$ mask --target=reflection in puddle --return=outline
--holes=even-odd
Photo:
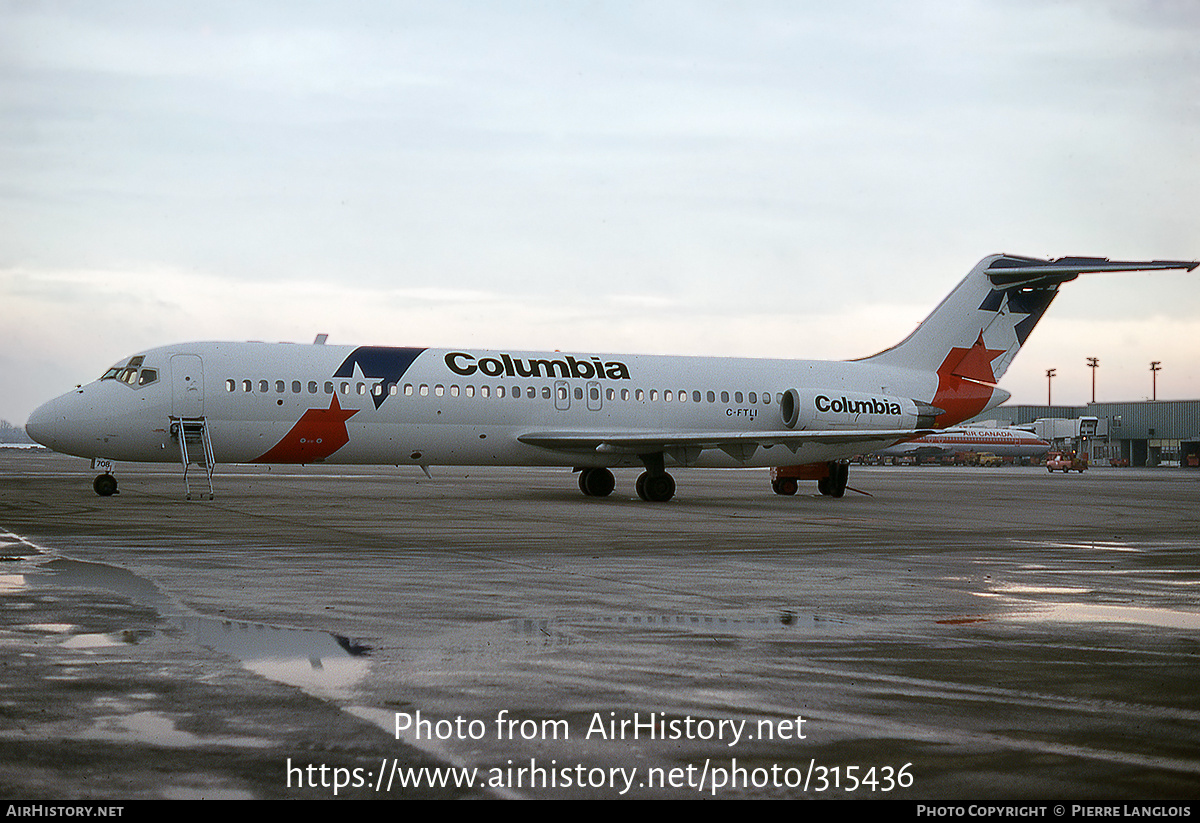
[[[1114,541],[1070,542],[1063,541],[1043,540],[1033,541],[1029,540],[1012,539],[1010,542],[1022,545],[1046,548],[1103,550],[1108,551],[1141,553],[1146,550],[1124,542]]]
[[[60,645],[65,648],[99,648],[124,645],[120,635],[110,634],[76,634],[71,636]]]
[[[91,727],[83,730],[76,735],[77,739],[122,742],[152,743],[158,746],[174,748],[190,748],[205,745],[221,745],[248,748],[265,748],[271,745],[270,741],[260,738],[224,736],[200,736],[178,729],[174,720],[162,713],[150,711],[137,711],[129,713],[102,716],[95,719]]]
[[[1082,594],[1091,590],[1087,588],[1076,587],[1034,586],[1004,583],[997,586],[997,594]]]
[[[1174,629],[1200,629],[1200,613],[1175,610],[1127,606],[1077,603],[1035,604],[1030,611],[1012,613],[1008,618],[1021,622],[1038,622],[1115,623],[1140,625]]]
[[[36,587],[100,589],[116,593],[155,610],[173,628],[186,634],[197,644],[236,659],[247,668],[263,676],[326,697],[346,698],[368,672],[370,647],[348,637],[325,632],[211,618],[192,613],[164,594],[154,583],[127,570],[114,566],[55,557],[26,543],[34,551],[35,568],[25,574],[0,576],[0,594]],[[27,630],[66,635],[60,647],[82,650],[137,644],[151,636],[150,632],[129,630],[113,633],[85,633],[72,624],[43,624],[27,624]],[[178,742],[163,745],[183,745],[181,736],[167,733],[160,719],[141,715],[122,715],[121,723],[137,717],[137,724],[121,734],[134,734],[137,729],[147,729]],[[110,731],[120,725],[116,719],[108,718]]]
[[[348,698],[355,685],[365,677],[369,669],[369,648],[344,637],[320,631],[285,628],[266,624],[220,620],[199,616],[175,618],[172,622],[189,634],[196,643],[239,660],[247,668],[269,679],[297,687],[314,694],[330,698]]]

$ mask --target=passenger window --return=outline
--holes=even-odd
[[[663,394],[663,398],[665,402],[671,402],[673,398],[672,399],[672,394],[671,390],[665,390]]]
[[[573,395],[576,400],[583,400],[583,392],[582,388],[577,386],[574,389]]]
[[[559,386],[557,389],[558,400],[566,400],[569,398],[569,394],[568,389],[564,386]]]
[[[226,392],[234,392],[236,385],[234,379],[226,379]]]
[[[490,395],[490,387],[485,385],[480,387],[480,393],[481,397],[488,398]]]
[[[301,393],[301,385],[300,381],[292,381],[292,393],[297,394]]]
[[[451,385],[449,393],[451,397],[458,397],[460,392],[458,385]]]
[[[285,389],[284,381],[278,379],[275,384],[275,391],[278,393],[284,393]]]
[[[465,388],[465,396],[469,398],[475,396],[475,387],[472,385],[466,385]]]
[[[358,382],[356,388],[357,394],[361,396],[366,393],[366,387],[364,383]]]
[[[639,388],[635,392],[635,399],[638,401],[643,401],[645,396],[644,390]]]
[[[259,393],[268,393],[269,389],[269,381],[265,380],[260,380],[259,385]]]
[[[505,389],[502,385],[496,387],[496,392],[495,396],[498,398],[505,398]]]
[[[658,396],[658,392],[655,388],[650,391],[650,401],[653,402],[657,401]]]
[[[308,392],[311,394],[316,394],[318,391],[318,383],[315,381],[308,381]]]
[[[693,393],[693,403],[700,403],[702,399],[700,390],[694,390]]]
[[[326,381],[324,385],[324,394],[334,394],[334,384],[330,381]]]
[[[748,396],[749,402],[752,405],[757,403],[757,394],[754,392],[750,392]]]
[[[242,390],[247,393],[252,392],[252,381],[248,379],[242,381]]]
[[[616,395],[615,390],[609,387],[606,391],[606,399],[610,401],[614,400]]]
[[[734,394],[735,403],[741,404],[743,401],[743,393],[739,391]]]
[[[350,384],[344,380],[340,385],[340,392],[343,396],[349,394],[350,388],[349,389]]]
[[[428,396],[429,392],[429,388],[427,384],[422,384],[419,388],[419,395],[423,397]]]
[[[443,385],[439,384],[435,385],[434,392],[435,396],[440,397],[444,395],[445,390]]]
[[[411,384],[405,384],[404,389],[404,395],[411,397],[414,392],[414,386]]]
[[[720,394],[722,404],[723,403],[729,403],[729,395],[728,391],[722,391]]]
[[[628,401],[630,397],[630,393],[628,389],[621,389],[621,400]]]
[[[551,390],[549,386],[544,386],[542,389],[542,399],[551,399]]]
[[[679,402],[687,402],[688,396],[686,390],[680,390],[677,395]]]
[[[715,397],[715,393],[712,391],[708,391],[706,394],[706,398],[709,403],[714,403],[716,398]]]

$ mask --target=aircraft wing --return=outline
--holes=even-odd
[[[516,439],[526,444],[559,451],[594,452],[613,454],[646,454],[664,451],[686,463],[704,449],[720,449],[735,459],[747,461],[758,447],[782,445],[794,453],[803,445],[817,443],[837,444],[862,443],[866,452],[900,441],[933,433],[936,429],[913,429],[909,430],[857,430],[714,432],[632,431],[586,431],[532,432],[520,435]]]

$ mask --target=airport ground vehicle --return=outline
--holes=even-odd
[[[1057,470],[1067,473],[1073,470],[1082,473],[1088,468],[1087,459],[1070,452],[1052,451],[1047,453],[1046,466],[1047,470],[1052,473]]]

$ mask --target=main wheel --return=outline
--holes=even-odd
[[[772,487],[774,492],[779,495],[795,495],[798,490],[798,482],[793,478],[783,478],[772,481]]]
[[[844,496],[848,481],[849,464],[845,463],[838,463],[831,467],[831,493],[834,498],[840,498]]]
[[[667,502],[675,495],[675,482],[670,474],[652,475],[648,472],[644,472],[638,479],[636,486],[639,496],[647,502]]]
[[[579,483],[581,491],[587,496],[598,497],[605,497],[611,494],[615,487],[615,479],[611,471],[606,468],[600,467],[596,468],[584,469],[580,472]]]

